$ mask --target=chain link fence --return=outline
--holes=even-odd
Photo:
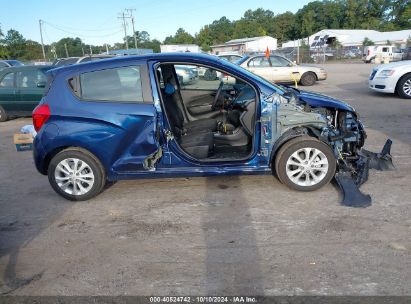
[[[299,63],[316,63],[323,64],[328,62],[349,61],[357,62],[361,62],[363,53],[363,47],[339,47],[333,48],[329,47],[325,48],[310,49],[306,47],[302,47],[298,48],[297,47],[293,48],[281,48],[272,53],[283,56],[292,61]]]

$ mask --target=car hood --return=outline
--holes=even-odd
[[[379,65],[374,69],[386,69],[400,67],[411,67],[411,60],[406,60],[405,61],[401,61],[385,64]]]
[[[323,107],[336,109],[353,112],[355,111],[353,107],[342,101],[331,97],[326,95],[316,93],[307,91],[301,91],[297,92],[296,90],[296,94],[299,98],[301,100],[309,105],[313,107]]]

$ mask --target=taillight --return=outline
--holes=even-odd
[[[50,109],[48,105],[46,104],[39,104],[34,110],[32,114],[33,123],[34,129],[38,132],[46,121],[49,119],[50,115]]]
[[[370,54],[370,50],[368,49],[367,54],[369,57]]]

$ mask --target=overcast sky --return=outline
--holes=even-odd
[[[11,28],[18,30],[25,38],[40,41],[38,19],[44,20],[43,30],[44,42],[48,44],[64,37],[79,37],[87,44],[101,45],[107,43],[111,44],[122,41],[124,34],[118,15],[126,8],[135,9],[134,14],[137,31],[146,30],[152,38],[163,40],[166,36],[173,35],[179,27],[183,27],[186,31],[194,35],[204,25],[225,16],[231,20],[240,18],[247,9],[263,8],[272,10],[276,14],[290,11],[295,12],[311,1],[297,0],[290,1],[266,0],[209,0],[205,1],[185,0],[122,0],[115,1],[79,0],[66,1],[52,0],[33,0],[29,1],[19,0],[0,0],[0,25],[4,33]],[[132,32],[131,21],[127,29],[129,36]]]

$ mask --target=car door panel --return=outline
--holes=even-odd
[[[272,55],[270,58],[271,63],[274,75],[275,82],[283,82],[288,83],[292,81],[292,74],[296,72],[298,72],[298,68],[295,66],[290,62],[284,58],[280,56]]]
[[[157,160],[161,157],[162,151],[160,144],[160,117],[154,104],[148,76],[148,68],[144,65],[134,64],[129,66],[85,72],[68,80],[79,100],[72,102],[75,108],[70,111],[66,109],[64,114],[70,122],[71,130],[67,132],[73,133],[73,128],[77,128],[76,137],[89,136],[81,140],[84,142],[96,142],[92,145],[105,148],[106,152],[102,155],[116,174],[120,174],[140,171],[155,170]],[[83,125],[88,127],[84,130]],[[77,117],[81,117],[80,121]]]
[[[2,106],[6,112],[14,112],[16,107],[16,98],[15,77],[15,73],[8,73],[4,75],[3,75],[0,80],[0,106]]]

